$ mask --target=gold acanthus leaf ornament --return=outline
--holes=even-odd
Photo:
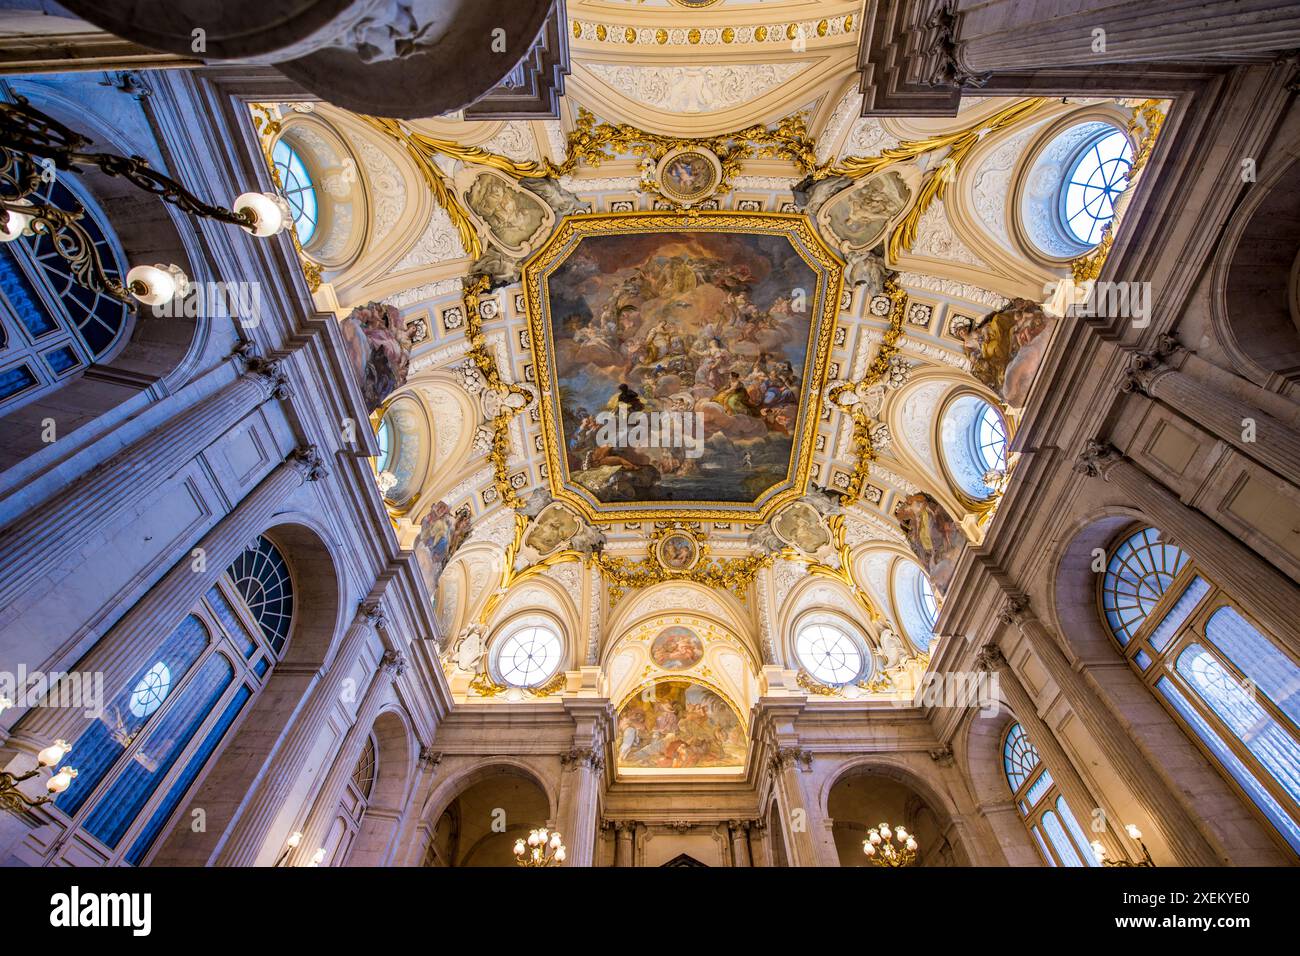
[[[871,463],[877,457],[871,432],[874,422],[861,401],[855,401],[846,407],[842,401],[854,393],[861,394],[864,390],[881,382],[889,371],[890,361],[898,353],[898,344],[903,336],[903,324],[907,303],[907,295],[894,273],[885,278],[884,291],[891,303],[888,323],[877,351],[861,380],[840,383],[829,388],[826,393],[828,403],[849,415],[853,423],[852,441],[857,458],[854,472],[849,478],[847,486],[839,492],[846,503],[856,502],[861,497]]]

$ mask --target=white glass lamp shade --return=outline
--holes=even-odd
[[[134,267],[127,273],[126,280],[127,288],[133,296],[145,305],[156,306],[165,304],[173,300],[176,296],[185,294],[189,288],[189,279],[178,266],[158,264],[153,266],[143,265]]]
[[[875,855],[876,849],[873,843],[869,841],[864,841],[864,854],[870,857]]]
[[[77,775],[77,771],[70,767],[65,766],[58,773],[53,775],[46,783],[46,787],[49,793],[56,795],[65,791]]]
[[[59,739],[39,752],[38,761],[41,766],[54,767],[72,749],[65,740]]]
[[[522,838],[517,840],[514,846],[513,851],[516,856],[523,856],[526,851],[525,841]]]
[[[29,228],[33,219],[31,215],[15,210],[7,209],[7,220],[0,228],[0,241],[8,242],[18,238]],[[12,201],[12,205],[30,206],[32,204],[26,200],[19,199]]]
[[[1093,853],[1099,863],[1104,863],[1105,853],[1105,849],[1103,845],[1100,841],[1092,841],[1090,845]]]
[[[1140,840],[1142,837],[1142,833],[1136,825],[1130,824],[1126,824],[1126,833],[1134,840]]]
[[[303,833],[299,831],[296,831],[290,835],[287,841],[287,845],[291,848],[295,848],[299,846],[303,838]]]
[[[560,846],[555,850],[554,859],[558,862],[564,862],[567,856],[566,848],[564,846]]]
[[[251,214],[252,222],[241,227],[256,237],[268,237],[273,236],[284,230],[288,224],[292,222],[292,212],[287,202],[280,196],[270,193],[247,192],[236,198],[233,207],[236,212]]]

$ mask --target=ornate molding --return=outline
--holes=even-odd
[[[936,749],[932,749],[928,751],[929,755],[933,761],[942,767],[949,767],[953,765],[954,755],[951,747],[946,744]]]
[[[372,602],[363,602],[359,604],[358,612],[368,625],[377,631],[388,629],[388,624],[384,610],[378,601]]]
[[[1108,442],[1101,440],[1090,440],[1079,454],[1073,467],[1073,471],[1092,477],[1105,477],[1108,471],[1123,458],[1123,455]]]
[[[239,364],[243,373],[257,378],[262,386],[267,397],[283,401],[293,397],[293,391],[287,375],[281,363],[276,360],[269,360],[260,355],[256,343],[248,339],[237,345],[231,354]]]
[[[392,680],[396,680],[404,674],[408,666],[408,659],[398,651],[390,649],[385,651],[380,661],[380,669],[388,674]]]
[[[426,746],[420,749],[418,764],[420,768],[432,771],[440,764],[443,758],[443,753]]]
[[[949,0],[926,22],[925,27],[933,32],[932,54],[937,55],[939,61],[930,74],[929,85],[933,87],[954,87],[960,90],[981,89],[987,84],[992,74],[987,71],[980,73],[971,72],[961,65],[960,43],[957,39],[961,16],[956,9],[956,0]]]
[[[1001,623],[1008,626],[1021,624],[1029,615],[1029,598],[1022,594],[1012,594],[1007,597],[1003,605],[999,610],[997,616]]]

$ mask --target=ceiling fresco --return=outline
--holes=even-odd
[[[661,517],[759,517],[806,489],[811,449],[809,399],[824,387],[831,328],[840,294],[842,264],[819,240],[804,217],[738,213],[650,214],[570,218],[524,271],[539,381],[543,382],[542,414],[552,493],[579,506],[589,519],[605,521]]]

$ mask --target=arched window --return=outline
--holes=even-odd
[[[1300,666],[1247,618],[1230,596],[1212,583],[1183,550],[1164,542],[1158,529],[1144,528],[1125,536],[1114,549],[1101,582],[1100,604],[1107,626],[1131,666],[1230,782],[1236,786],[1295,852],[1300,852]]]
[[[43,233],[0,244],[0,408],[22,404],[113,353],[127,329],[130,312],[121,301],[85,288],[74,280],[70,263],[58,254],[50,237]],[[124,273],[123,258],[115,238],[106,228],[94,203],[56,178],[38,188],[35,198],[68,210],[83,208],[82,224],[108,275],[119,279]]]
[[[896,563],[893,586],[895,607],[898,621],[906,635],[919,650],[927,651],[934,638],[934,628],[938,618],[938,603],[928,577],[919,565],[909,560],[901,560]]]
[[[282,556],[266,538],[258,537],[182,621],[153,648],[147,663],[107,699],[102,713],[72,743],[78,775],[74,784],[53,803],[68,818],[69,830],[111,862],[141,864],[251,698],[259,691],[283,648],[294,601],[287,573],[259,591],[249,588],[250,567],[285,568]],[[266,599],[265,590],[279,587],[283,599]],[[252,593],[256,607],[244,596]]]
[[[947,404],[942,415],[940,430],[944,462],[953,480],[966,495],[975,500],[986,500],[997,490],[990,482],[994,474],[1006,471],[1007,433],[1001,414],[988,402],[974,394],[964,394]]]
[[[296,233],[300,244],[305,246],[315,234],[318,216],[316,191],[310,175],[297,151],[281,138],[272,149],[272,159],[280,180],[280,191],[288,202],[294,219]]]
[[[1099,864],[1081,828],[1047,769],[1042,765],[1038,752],[1018,722],[1009,727],[1004,738],[1002,751],[1005,777],[1022,818],[1045,862],[1052,866],[1095,866]]]
[[[1128,175],[1133,163],[1133,152],[1127,136],[1119,130],[1111,128],[1088,141],[1075,157],[1063,182],[1060,195],[1060,214],[1067,230],[1074,239],[1086,245],[1093,245],[1100,241],[1104,228],[1114,217],[1116,200],[1128,185]]]
[[[871,661],[861,637],[850,633],[848,627],[828,615],[815,614],[800,621],[795,637],[795,652],[800,664],[813,679],[828,686],[842,686],[863,679],[871,670]]]
[[[554,674],[561,661],[563,643],[558,633],[547,624],[530,622],[513,630],[498,645],[495,656],[497,670],[502,680],[510,686],[523,688],[536,686],[544,682]]]

